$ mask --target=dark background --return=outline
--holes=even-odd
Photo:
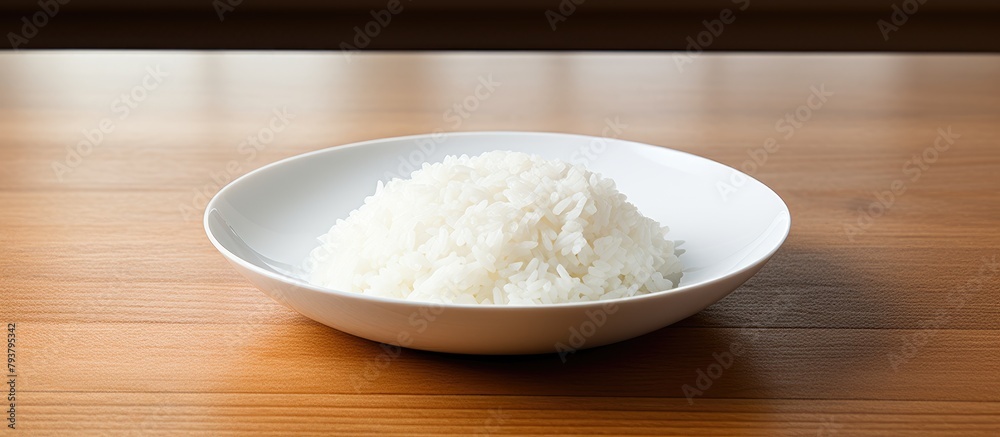
[[[668,1],[634,0],[582,0],[399,0],[403,7],[364,49],[511,49],[684,50],[704,27],[703,20],[716,20],[723,9],[733,9],[736,17],[704,50],[831,51],[1000,51],[1000,2],[976,0],[869,0],[813,1],[775,0],[678,0]],[[115,0],[41,0],[51,11],[53,3],[60,6],[26,43],[12,44],[11,35],[25,35],[23,18],[29,20],[43,9],[38,0],[19,0],[0,3],[0,28],[6,36],[4,47],[21,49],[42,48],[305,49],[340,49],[345,42],[356,47],[354,26],[362,27],[372,19],[371,10],[385,9],[388,1],[252,0],[159,0],[126,2]],[[918,6],[886,41],[877,23],[880,19],[892,24],[893,4],[901,8]],[[565,17],[553,30],[546,15],[547,10]],[[750,6],[744,11],[735,10],[748,1]]]

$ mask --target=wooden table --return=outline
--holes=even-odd
[[[1,323],[16,323],[16,432],[5,427],[0,435],[131,435],[488,434],[881,435],[907,431],[919,435],[998,435],[1000,413],[1000,56],[937,55],[705,55],[687,59],[669,54],[437,53],[344,55],[331,53],[56,52],[0,54],[0,171]],[[793,228],[787,243],[764,270],[725,300],[678,324],[631,341],[577,353],[564,365],[556,355],[503,357],[463,356],[404,350],[387,358],[381,345],[327,328],[271,301],[236,274],[206,239],[200,219],[205,199],[234,177],[284,157],[359,140],[449,130],[539,130],[601,135],[610,121],[621,126],[620,137],[684,150],[745,169],[777,191],[791,208]],[[734,343],[747,351],[725,367],[712,365]],[[500,84],[472,99],[479,85],[489,79]],[[455,113],[455,104],[476,108]]]

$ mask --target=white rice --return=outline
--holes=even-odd
[[[495,305],[531,305],[603,300],[638,295],[675,288],[682,272],[673,241],[665,239],[668,228],[642,215],[617,189],[613,181],[575,165],[523,153],[496,151],[473,157],[447,156],[442,163],[425,164],[408,179],[394,179],[384,185],[379,181],[374,195],[320,238],[321,245],[312,252],[307,264],[313,284],[334,289],[408,300],[447,303]]]

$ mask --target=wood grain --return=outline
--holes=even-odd
[[[703,55],[679,70],[672,54],[435,53],[342,55],[335,53],[52,52],[0,54],[0,263],[3,323],[17,322],[18,429],[2,435],[388,435],[649,435],[996,435],[1000,428],[1000,160],[1000,57],[988,55]],[[443,130],[544,130],[598,135],[615,118],[624,127],[621,137],[683,150],[738,167],[748,165],[770,137],[780,146],[751,172],[778,192],[791,207],[793,230],[785,246],[758,275],[726,299],[687,320],[635,340],[570,355],[564,365],[557,356],[477,357],[404,350],[387,358],[379,345],[324,327],[274,303],[238,276],[206,239],[199,220],[205,198],[236,176],[284,157],[359,140]],[[52,170],[106,116],[116,126],[68,171]],[[295,117],[252,157],[240,144],[284,108]],[[163,80],[122,119],[112,104],[142,82],[149,68],[164,71]],[[502,84],[459,124],[444,113],[489,78]],[[734,343],[746,349],[701,394],[684,393]],[[907,188],[852,236],[846,232],[897,179]],[[833,94],[789,133],[787,121],[819,87]],[[912,163],[948,128],[960,136],[930,162]]]

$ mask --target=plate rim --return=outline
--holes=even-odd
[[[685,294],[699,291],[704,288],[742,276],[767,262],[786,242],[791,230],[791,214],[786,202],[770,187],[753,177],[735,168],[711,159],[691,153],[666,147],[618,138],[611,138],[571,133],[544,131],[502,131],[470,131],[420,134],[380,138],[332,146],[287,157],[260,167],[238,177],[221,188],[206,205],[203,217],[203,227],[211,243],[228,261],[254,273],[276,281],[320,293],[369,301],[376,303],[401,305],[417,308],[436,306],[446,308],[476,309],[474,311],[508,311],[521,310],[538,311],[559,308],[590,308],[613,304],[639,302],[676,294]],[[604,300],[531,305],[490,305],[447,303],[416,301],[390,297],[376,296],[321,287],[300,279],[267,270],[245,260],[222,245],[215,237],[209,225],[210,214],[225,193],[245,179],[285,163],[345,148],[362,147],[380,143],[427,138],[485,136],[492,135],[532,135],[574,137],[586,139],[599,139],[687,155],[692,158],[708,161],[737,173],[761,185],[778,199],[782,208],[775,220],[785,219],[780,240],[764,255],[744,267],[715,278],[666,290],[639,295]]]

